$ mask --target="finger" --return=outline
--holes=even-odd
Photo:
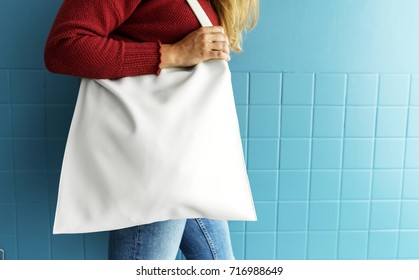
[[[224,28],[221,26],[208,26],[206,27],[202,27],[198,30],[204,33],[218,33],[225,34]]]
[[[230,61],[230,55],[222,51],[211,51],[207,52],[207,59],[205,60],[212,59],[219,60],[223,60]]]
[[[228,44],[223,42],[213,42],[211,46],[211,50],[216,51],[222,51],[228,54],[230,53],[230,50]]]

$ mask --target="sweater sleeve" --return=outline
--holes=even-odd
[[[64,0],[50,31],[44,50],[44,61],[48,70],[55,73],[71,75],[86,78],[108,79],[147,74],[158,74],[160,61],[160,42],[126,42],[109,38],[109,34],[125,21],[133,12],[142,0],[126,0],[122,1],[110,0]]]

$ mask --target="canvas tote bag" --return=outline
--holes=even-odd
[[[122,228],[165,220],[183,218],[205,218],[225,220],[257,220],[245,164],[231,82],[231,75],[227,62],[211,60],[189,68],[174,68],[162,69],[160,75],[144,75],[113,80],[105,79],[82,79],[64,155],[59,185],[59,191],[53,233],[80,233],[102,231]],[[211,22],[197,0],[187,0],[202,26],[210,26]]]

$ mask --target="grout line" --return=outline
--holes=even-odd
[[[404,202],[403,197],[405,181],[406,171],[406,166],[408,135],[409,125],[410,117],[409,119],[410,109],[411,98],[412,86],[412,75],[410,75],[409,78],[409,93],[407,107],[406,129],[405,133],[403,163],[402,180],[402,184],[400,194],[399,216],[398,226],[397,239],[396,248],[397,250],[396,255],[396,259],[400,259],[400,252],[399,248],[400,242],[400,232],[402,225],[402,211],[403,207],[402,207]]]
[[[378,75],[377,83],[377,92],[375,110],[376,108],[375,117],[374,135],[373,150],[373,155],[372,172],[370,181],[369,208],[368,226],[367,245],[367,259],[369,259],[370,253],[369,247],[371,235],[371,222],[372,202],[374,201],[372,195],[373,197],[374,172],[374,171],[378,169],[375,168],[376,162],[376,153],[377,131],[377,121],[379,108],[378,103],[379,105],[379,100],[381,85],[381,75]]]
[[[19,237],[18,239],[19,234],[18,219],[19,221],[18,214],[18,210],[16,180],[16,173],[15,152],[15,148],[13,128],[13,110],[12,93],[11,76],[12,74],[10,70],[7,70],[8,85],[9,101],[9,115],[11,124],[10,131],[10,135],[12,135],[11,143],[12,151],[12,178],[14,199],[15,221],[15,227],[16,235],[15,233],[16,249],[16,259],[19,259]]]
[[[346,107],[348,96],[347,91],[348,93],[348,75],[345,75],[345,80],[344,101],[344,105],[343,103],[344,108],[343,115],[344,113],[343,120],[343,126],[342,151],[342,155],[340,165],[340,170],[339,175],[340,173],[339,184],[339,196],[338,205],[339,203],[338,211],[337,216],[338,214],[337,236],[336,257],[338,260],[339,258],[339,249],[341,224],[341,219],[342,197],[342,191],[343,175],[344,167],[343,165],[345,157],[346,152],[345,154],[346,126],[346,111],[347,107]]]
[[[15,201],[14,205],[15,211],[15,224],[16,234],[15,238],[16,242],[16,256],[18,260],[19,258],[19,240],[18,235],[19,237],[18,216],[18,201],[17,197],[16,178],[16,173],[15,152],[15,148],[13,128],[13,108],[12,103],[13,105],[12,96],[12,81],[11,83],[12,77],[11,79],[12,72],[9,70],[7,71],[8,75],[8,80],[9,98],[10,102],[9,104],[10,110],[10,114],[11,130],[10,132],[12,136],[11,144],[12,148],[12,175],[14,194]]]
[[[48,152],[48,143],[47,122],[47,106],[46,85],[46,71],[43,71],[43,104],[42,104],[44,111],[44,131],[45,139],[44,139],[46,163],[47,186],[48,194],[47,192],[48,198],[48,202],[47,200],[48,208],[48,223],[49,229],[52,229],[51,218],[52,218],[51,213],[51,203],[50,184],[50,180],[48,162],[49,155]],[[53,255],[52,248],[52,240],[51,231],[48,235],[49,247],[49,254],[51,260]]]
[[[315,96],[316,78],[316,74],[312,72],[312,90],[311,88],[312,93],[311,108],[312,108],[311,115],[311,122],[310,129],[311,127],[310,135],[311,133],[310,142],[309,164],[308,181],[308,187],[309,185],[308,194],[307,209],[306,214],[307,212],[306,233],[306,244],[305,257],[307,261],[308,259],[309,237],[309,230],[310,214],[311,192],[311,181],[312,177],[311,175],[312,171],[313,157],[312,153],[313,151],[313,145],[314,123],[314,106],[315,108],[314,101]]]

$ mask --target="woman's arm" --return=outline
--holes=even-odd
[[[47,69],[52,72],[90,78],[115,78],[157,72],[160,56],[158,42],[143,43],[125,42],[108,38],[109,34],[121,24],[125,19],[129,17],[142,0],[135,0],[116,1],[111,0],[65,0],[59,11],[52,27],[45,46],[44,57]]]
[[[108,0],[64,0],[55,20],[48,37],[45,48],[44,57],[47,69],[51,72],[89,78],[115,78],[147,74],[158,74],[161,68],[184,66],[191,66],[208,59],[222,59],[229,60],[229,52],[227,39],[221,27],[206,27],[193,32],[177,43],[172,45],[162,45],[158,42],[148,42],[142,43],[121,41],[109,38],[109,34],[126,20],[133,12],[142,0],[126,0],[122,1]]]

